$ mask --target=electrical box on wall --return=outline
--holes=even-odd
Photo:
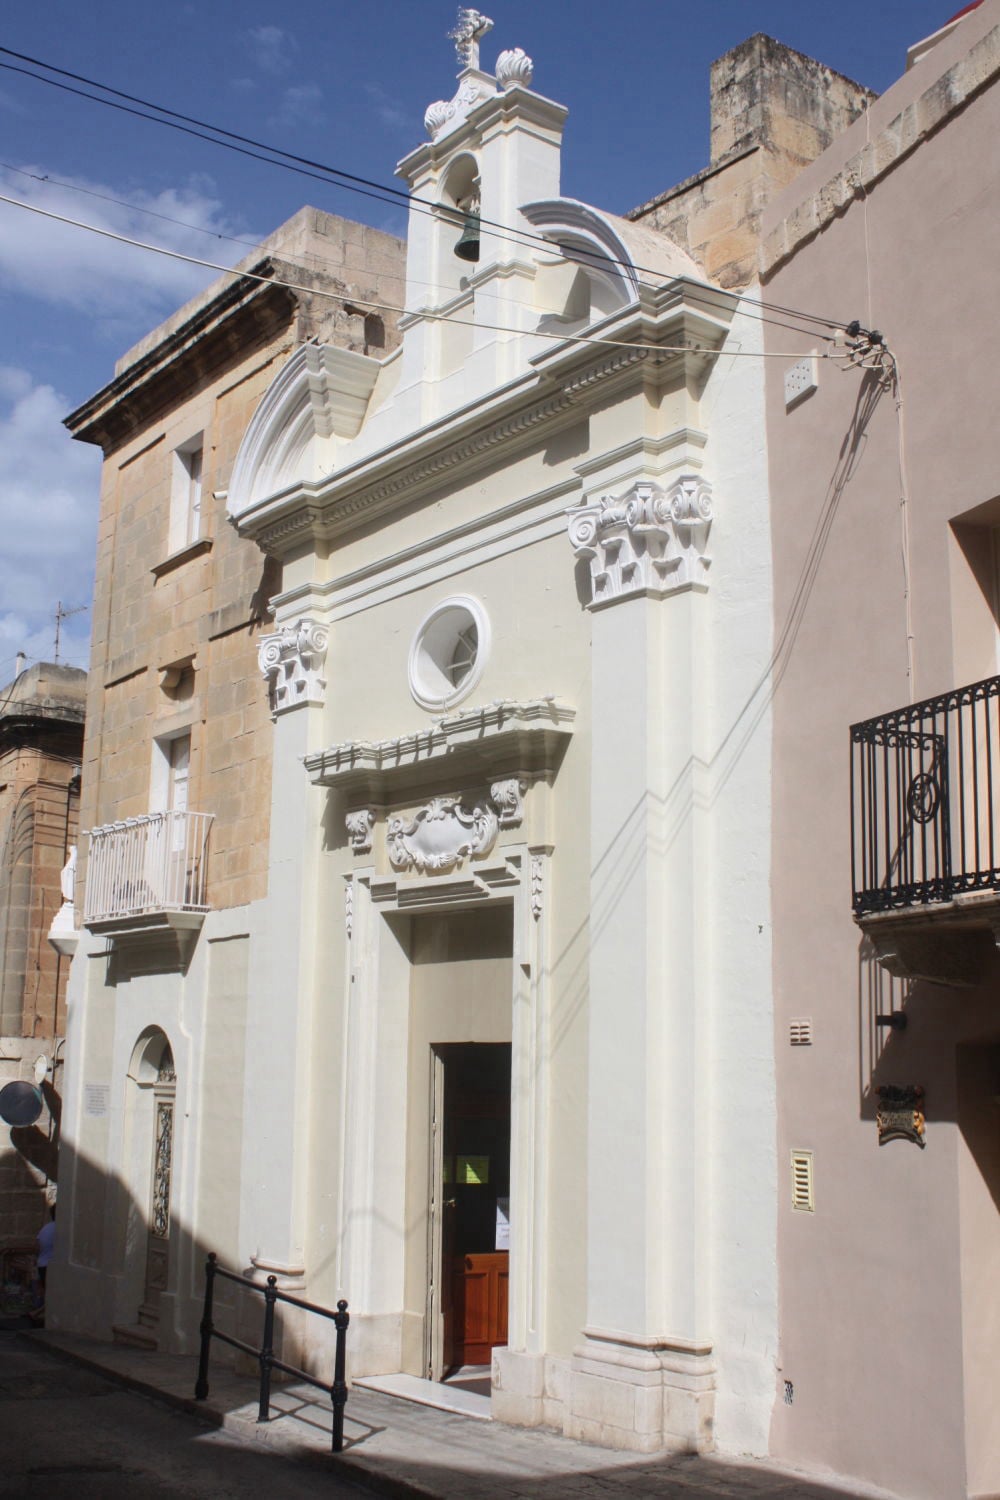
[[[784,379],[784,392],[786,409],[789,409],[814,391],[818,384],[818,366],[817,353],[813,352],[786,368]]]

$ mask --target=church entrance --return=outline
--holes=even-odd
[[[429,1377],[439,1381],[458,1372],[489,1366],[493,1348],[507,1344],[508,1324],[511,1103],[511,1044],[468,1043],[434,1045],[431,1143],[429,1303],[433,1313]]]

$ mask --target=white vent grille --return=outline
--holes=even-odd
[[[814,1212],[813,1156],[813,1152],[793,1150],[791,1154],[792,1189],[792,1210]]]
[[[812,1042],[812,1018],[797,1018],[790,1021],[789,1038],[791,1046],[810,1046]]]

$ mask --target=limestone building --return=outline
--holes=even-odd
[[[782,1382],[778,1265],[783,1162],[777,1153],[772,944],[772,512],[765,433],[764,343],[754,259],[765,204],[871,102],[867,91],[759,37],[713,70],[713,160],[708,170],[621,220],[560,193],[563,108],[534,89],[532,61],[515,48],[480,66],[486,18],[466,13],[457,92],[427,109],[427,139],[398,165],[412,196],[407,247],[304,211],[240,278],[215,287],[124,359],[115,380],[69,421],[106,454],[85,775],[80,945],[73,966],[63,1182],[69,1223],[49,1300],[59,1326],[190,1350],[196,1341],[205,1250],[328,1306],[350,1299],[352,1378],[441,1385],[456,1367],[489,1365],[492,1415],[626,1448],[767,1453]],[[328,1370],[326,1336],[296,1327],[298,1357]],[[288,295],[310,253],[321,299]],[[372,302],[405,307],[396,328],[373,324]]]
[[[47,940],[50,927],[63,905],[60,875],[76,842],[83,736],[85,672],[55,663],[34,663],[0,689],[0,1088],[15,1083],[38,1091],[31,1123],[0,1123],[0,1246],[3,1280],[23,1280],[37,1233],[55,1196],[57,1169],[56,1155],[62,1081],[68,954],[55,951]]]

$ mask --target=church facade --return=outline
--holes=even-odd
[[[69,1223],[49,1297],[58,1326],[179,1351],[196,1347],[205,1254],[327,1307],[350,1302],[349,1374],[388,1390],[488,1371],[492,1416],[638,1452],[722,1450],[822,1465],[910,1493],[964,1496],[966,1468],[990,1484],[990,1403],[962,1390],[986,1379],[988,1338],[933,1320],[956,1380],[934,1397],[953,1440],[930,1465],[915,1410],[904,1442],[884,1439],[878,1369],[850,1378],[868,1319],[921,1358],[919,1265],[892,1282],[907,1315],[893,1323],[873,1270],[893,1271],[889,1253],[861,1254],[868,1216],[884,1207],[918,1236],[917,1167],[879,1150],[874,1087],[921,1082],[880,1010],[833,1025],[840,985],[880,988],[874,948],[859,967],[843,872],[849,818],[797,754],[805,737],[821,767],[857,684],[858,641],[822,697],[825,643],[887,593],[882,575],[852,595],[849,547],[831,572],[811,542],[812,462],[832,433],[808,340],[764,323],[765,302],[813,310],[837,303],[836,235],[860,264],[848,158],[874,119],[908,162],[889,98],[852,127],[870,94],[766,38],[753,38],[713,67],[713,164],[622,220],[561,193],[560,150],[567,111],[534,88],[532,61],[516,47],[481,66],[489,21],[472,10],[458,29],[458,88],[426,111],[427,140],[398,166],[410,199],[407,244],[304,209],[234,284],[217,285],[126,358],[115,382],[69,421],[107,452],[98,634],[87,710],[79,939],[70,986],[60,1221]],[[970,1193],[966,1239],[934,1242],[935,1275],[982,1289],[990,1243],[984,1194]],[[901,111],[965,56],[956,31],[897,87]],[[285,1353],[326,1374],[333,1354],[322,1331],[287,1322]],[[152,582],[116,597],[125,558],[153,556]],[[984,46],[1000,0],[986,0],[963,35]],[[846,1054],[870,1046],[860,1108]],[[303,289],[300,262],[318,254],[332,268]],[[854,1333],[837,1351],[827,1307]],[[245,1310],[223,1297],[219,1316],[237,1328]],[[882,466],[900,453],[875,422]],[[939,1154],[935,1182],[956,1187]]]

